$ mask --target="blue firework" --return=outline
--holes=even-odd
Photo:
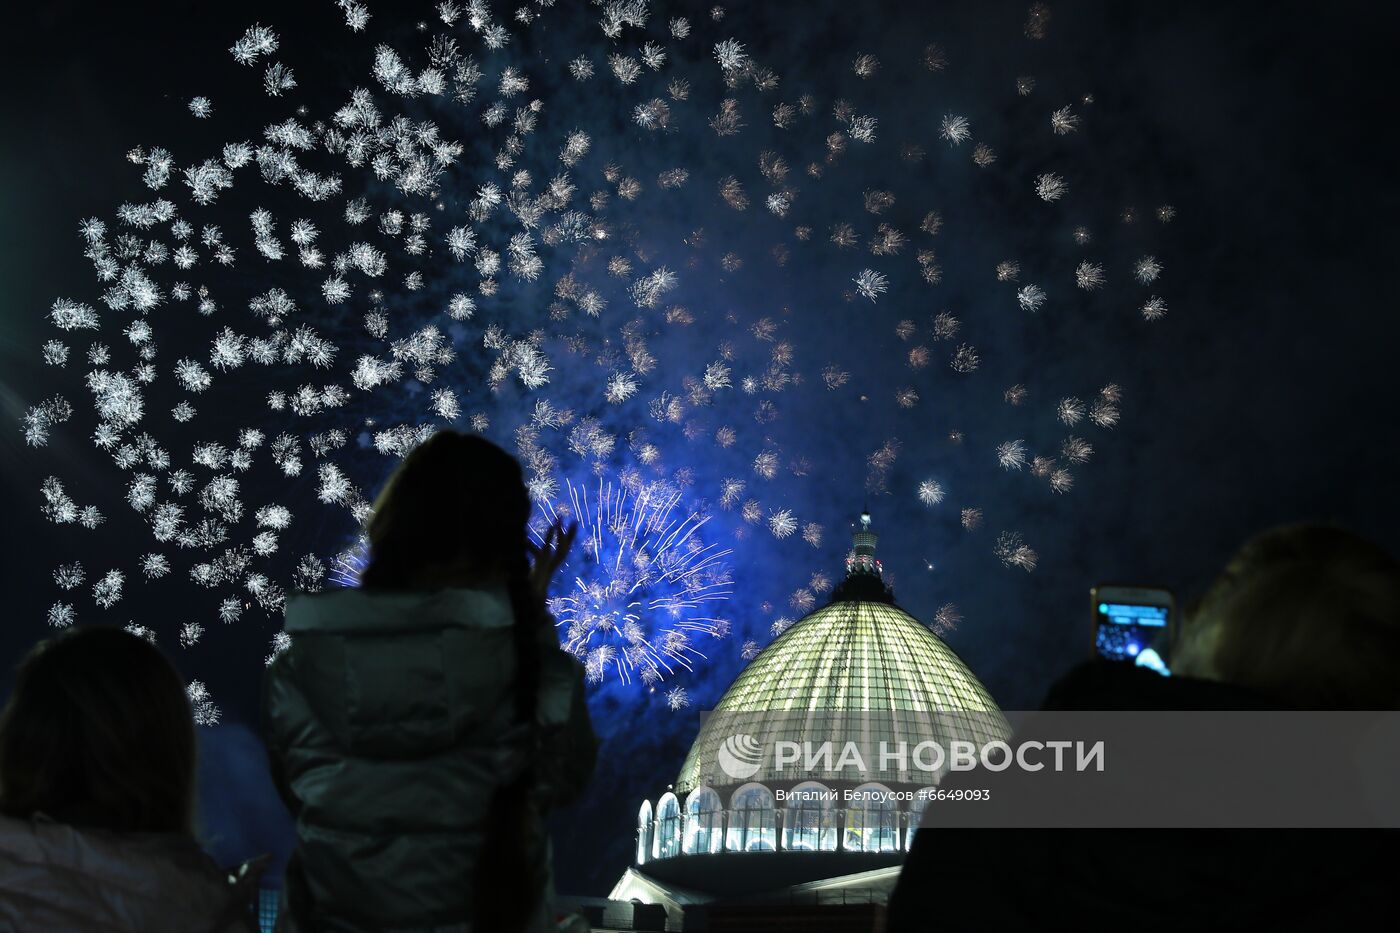
[[[664,484],[616,486],[600,481],[595,495],[568,483],[565,497],[542,503],[540,520],[532,524],[531,533],[538,542],[545,526],[557,518],[579,522],[579,536],[573,552],[560,572],[549,606],[559,628],[563,647],[584,662],[590,682],[598,683],[612,671],[622,683],[654,684],[682,670],[691,672],[704,657],[703,642],[728,636],[731,624],[715,613],[732,592],[732,577],[726,560],[732,551],[704,541],[701,531],[709,519],[685,508],[681,489]]]

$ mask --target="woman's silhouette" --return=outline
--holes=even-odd
[[[479,437],[444,430],[411,451],[380,494],[368,527],[370,558],[359,588],[289,600],[285,625],[294,643],[270,667],[265,681],[264,730],[276,783],[297,819],[298,842],[288,870],[279,930],[471,930],[495,933],[546,928],[549,907],[548,848],[542,815],[581,790],[592,771],[596,745],[584,705],[582,667],[559,647],[543,601],[550,579],[571,546],[575,530],[553,526],[538,549],[526,538],[530,504],[518,463],[502,449]]]
[[[258,871],[240,870],[232,879],[202,851],[193,834],[196,747],[194,725],[185,687],[175,669],[155,646],[119,628],[84,627],[69,629],[35,647],[22,664],[0,726],[0,930],[206,931],[216,933],[257,930],[251,909]]]

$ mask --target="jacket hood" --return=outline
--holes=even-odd
[[[207,931],[250,928],[239,922],[251,891],[236,887],[191,838],[160,834],[120,834],[97,830],[83,830],[39,816],[26,820],[0,817],[0,926],[9,929],[79,929],[101,931]]]
[[[294,644],[273,663],[273,679],[287,675],[303,697],[311,717],[327,729],[337,747],[354,755],[390,758],[412,758],[444,751],[470,734],[493,734],[510,720],[512,682],[516,665],[511,603],[504,590],[445,589],[432,591],[382,592],[346,590],[289,599],[285,626]]]
[[[503,587],[487,589],[451,588],[427,591],[377,592],[354,588],[289,598],[285,615],[285,629],[291,635],[314,633],[350,635],[357,633],[401,634],[450,628],[507,628],[513,623],[513,613],[509,596]]]

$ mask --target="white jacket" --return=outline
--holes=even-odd
[[[278,930],[454,930],[477,913],[476,878],[483,859],[498,790],[530,766],[534,782],[530,795],[542,811],[578,792],[591,775],[597,745],[587,719],[582,666],[560,649],[550,620],[539,621],[539,688],[534,731],[516,719],[515,696],[518,689],[515,620],[509,596],[503,589],[448,589],[383,593],[352,589],[291,598],[285,620],[293,644],[270,665],[264,681],[264,733],[275,783],[297,819],[297,845],[287,872]],[[539,812],[532,812],[520,825],[533,868],[548,874],[547,838]],[[531,905],[549,894],[524,886],[493,892],[511,904]]]
[[[98,830],[82,830],[38,816],[29,821],[0,817],[0,930],[167,933],[249,933],[258,929],[250,906],[256,890],[257,872],[245,872],[236,879],[218,867],[193,839],[171,834],[121,834]]]

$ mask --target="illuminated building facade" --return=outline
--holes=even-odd
[[[910,723],[942,729],[939,740],[963,738],[980,743],[1008,735],[1006,723],[990,694],[962,660],[930,629],[896,606],[875,554],[877,537],[864,513],[846,561],[847,574],[826,605],[799,620],[749,663],[705,720],[673,785],[655,799],[643,801],[637,817],[635,861],[611,893],[614,899],[661,903],[677,916],[687,905],[722,899],[826,894],[847,899],[855,886],[877,901],[889,889],[921,819],[924,802],[916,795],[939,777],[895,764],[872,783],[867,772],[831,757],[787,768],[772,755],[746,755],[746,742],[767,747],[775,737],[810,748],[829,741],[838,750],[848,741],[895,744],[929,737]]]

